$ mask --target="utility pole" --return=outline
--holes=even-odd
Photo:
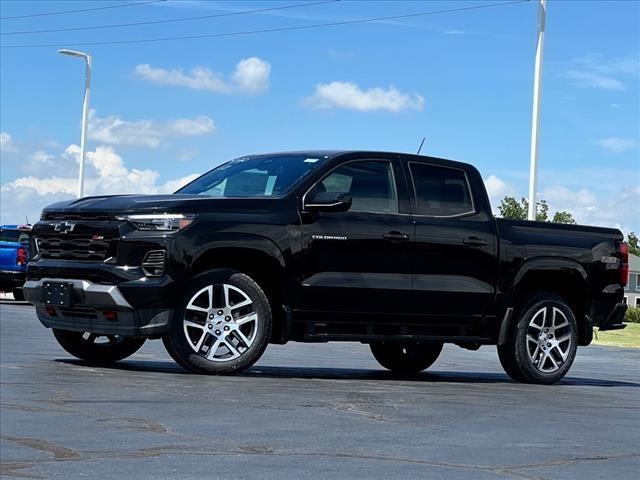
[[[542,70],[546,13],[546,0],[539,0],[537,44],[536,51],[534,73],[534,81],[533,102],[530,163],[529,192],[528,220],[536,220],[537,192],[538,158],[540,113]]]
[[[83,197],[84,181],[85,153],[86,153],[86,139],[88,124],[90,85],[91,79],[92,57],[90,54],[66,49],[58,50],[58,53],[83,58],[85,61],[85,89],[83,105],[81,134],[80,151],[79,180],[78,181],[78,198]]]

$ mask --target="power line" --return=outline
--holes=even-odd
[[[230,12],[198,16],[185,17],[161,20],[129,23],[114,24],[80,27],[74,27],[55,29],[32,30],[24,31],[0,32],[0,35],[17,35],[43,33],[47,33],[88,30],[116,28],[149,25],[198,20],[247,14],[260,13],[279,10],[291,9],[337,2],[341,0],[323,0],[314,2],[290,5],[242,11]]]
[[[247,35],[276,32],[300,30],[354,24],[398,19],[432,15],[464,11],[496,7],[528,2],[530,0],[512,0],[512,1],[442,10],[399,15],[369,18],[316,24],[243,31],[195,35],[151,38],[92,42],[82,42],[74,43],[70,42],[49,44],[4,45],[0,45],[0,48],[22,48],[67,47],[130,44],[198,39]]]
[[[99,7],[95,7],[83,9],[49,12],[30,14],[20,15],[14,16],[0,17],[0,20],[4,20],[26,18],[46,16],[62,15],[64,14],[77,13],[102,10],[120,8],[143,5],[162,2],[167,0],[148,0],[150,1],[128,3],[126,4],[115,5]]]

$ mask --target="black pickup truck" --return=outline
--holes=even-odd
[[[517,381],[551,384],[567,374],[578,347],[590,344],[594,325],[602,330],[624,328],[623,289],[628,277],[628,248],[620,231],[614,229],[494,219],[480,173],[468,164],[424,156],[366,151],[310,151],[247,156],[222,164],[171,195],[128,195],[89,197],[48,206],[33,229],[31,259],[24,288],[25,298],[35,305],[38,317],[68,353],[90,362],[112,362],[131,356],[149,338],[161,338],[173,359],[193,372],[221,374],[237,372],[255,363],[269,343],[347,341],[366,342],[381,365],[398,374],[414,374],[433,365],[446,342],[474,351],[482,345],[496,345],[504,370]]]

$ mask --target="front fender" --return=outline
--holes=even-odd
[[[268,238],[260,235],[252,234],[225,232],[216,232],[199,236],[196,243],[192,245],[190,266],[192,267],[198,263],[202,256],[216,250],[227,249],[243,249],[259,251],[277,262],[281,268],[286,268],[286,263],[283,253],[275,242]]]

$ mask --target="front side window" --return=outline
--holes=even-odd
[[[427,216],[446,217],[459,215],[474,212],[468,184],[465,173],[459,169],[416,163],[411,163],[410,168],[415,190],[418,214]]]
[[[275,197],[283,196],[323,162],[325,158],[317,158],[304,155],[292,155],[267,155],[241,158],[230,161],[203,175],[175,193],[182,194],[195,194],[220,198]]]
[[[349,193],[352,198],[352,205],[349,211],[381,213],[398,213],[397,197],[391,163],[384,161],[358,161],[346,164],[336,169],[315,186],[309,194],[309,199],[321,192]]]

